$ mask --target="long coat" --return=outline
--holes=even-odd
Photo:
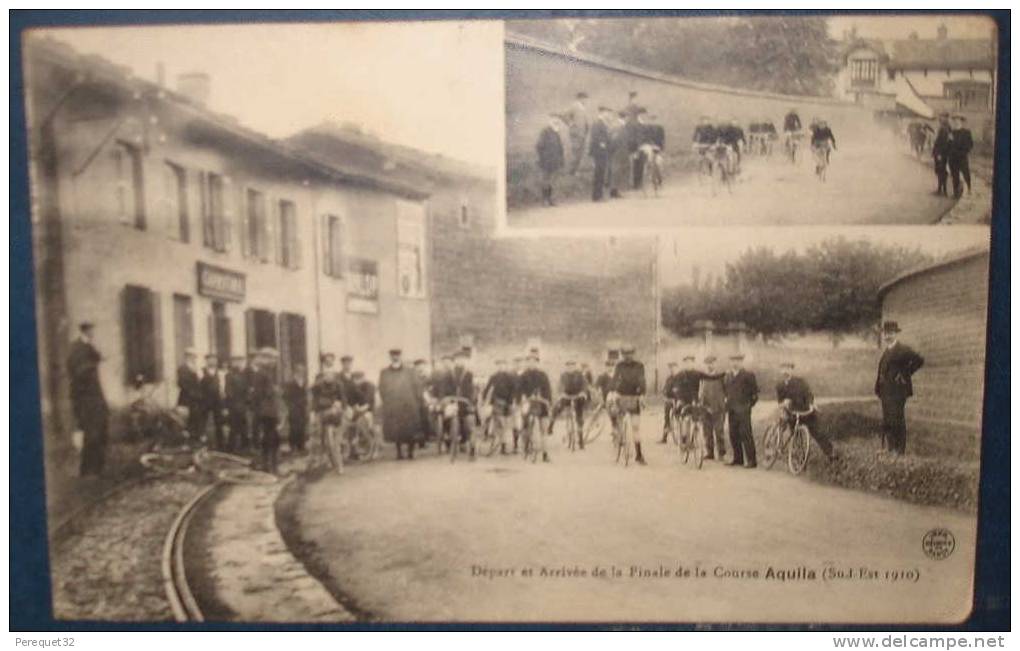
[[[68,368],[70,379],[70,394],[75,421],[82,430],[87,430],[101,425],[108,416],[108,408],[98,375],[98,366],[101,361],[101,356],[94,346],[82,340],[76,340],[71,346],[68,358]]]
[[[912,375],[924,365],[924,359],[911,348],[898,342],[886,349],[880,359],[874,390],[876,395],[883,399],[905,399],[913,395]]]
[[[539,168],[545,173],[550,174],[562,169],[565,163],[565,156],[561,138],[558,132],[551,127],[547,126],[541,132],[536,147]]]
[[[423,399],[421,383],[417,373],[414,369],[402,366],[395,368],[391,366],[383,369],[380,374],[378,387],[382,403],[381,411],[384,439],[389,442],[403,443],[416,441],[422,438],[425,424],[423,420]]]

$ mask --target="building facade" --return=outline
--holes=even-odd
[[[986,344],[988,279],[990,258],[988,249],[964,253],[901,276],[882,287],[879,294],[883,320],[896,320],[902,329],[901,339],[925,357],[925,365],[913,378],[915,396],[908,404],[907,418],[961,427],[977,436],[981,428],[984,388]]]
[[[136,78],[106,62],[80,56],[56,42],[29,39],[25,53],[31,156],[34,246],[44,424],[55,445],[68,445],[71,424],[65,364],[68,347],[81,321],[95,322],[96,345],[103,355],[100,376],[108,401],[115,410],[131,401],[136,379],[155,386],[154,397],[168,405],[176,399],[175,370],[189,348],[224,360],[269,345],[281,351],[281,372],[288,376],[299,364],[314,373],[321,352],[350,353],[370,376],[387,363],[386,349],[402,346],[410,355],[430,355],[430,292],[426,189],[407,183],[326,167],[204,108],[201,85],[188,78],[178,92]]]

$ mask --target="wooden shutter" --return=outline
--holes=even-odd
[[[247,258],[252,257],[252,244],[250,241],[250,214],[251,208],[247,189],[240,185],[237,192],[238,202],[238,208],[239,240],[241,245],[242,257]]]
[[[270,204],[270,209],[267,218],[269,226],[268,230],[271,255],[271,260],[278,265],[282,265],[283,259],[282,249],[284,244],[281,229],[282,208],[279,199],[273,199]]]

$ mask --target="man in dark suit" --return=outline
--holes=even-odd
[[[818,428],[817,413],[812,410],[814,403],[814,397],[809,385],[806,380],[793,374],[795,366],[793,362],[785,362],[780,365],[781,378],[776,387],[777,401],[792,426],[794,416],[791,412],[798,412],[802,414],[809,411],[812,413],[800,416],[800,422],[807,427],[809,432],[829,460],[833,459],[833,449],[832,444],[827,437],[822,435]]]
[[[584,410],[587,404],[587,398],[588,384],[582,371],[578,369],[576,361],[568,359],[564,372],[560,375],[559,386],[560,396],[554,407],[548,428],[549,435],[551,435],[554,423],[562,410],[570,408],[572,397],[574,400],[574,415],[583,432]],[[580,449],[584,449],[583,435],[579,439]]]
[[[247,450],[250,445],[249,437],[248,408],[249,388],[244,367],[245,356],[232,356],[232,365],[225,378],[225,400],[229,430],[229,435],[227,445],[229,451]]]
[[[952,134],[947,113],[941,113],[939,117],[939,124],[932,150],[934,169],[937,180],[937,188],[934,194],[948,197],[947,186],[948,174],[947,170]]]
[[[963,193],[963,187],[961,181],[961,175],[966,184],[967,194],[971,193],[971,177],[969,167],[969,154],[973,148],[973,139],[970,130],[966,128],[966,118],[962,115],[957,114],[951,119],[952,135],[949,148],[948,164],[952,179],[954,191],[954,198],[959,199]]]
[[[205,433],[210,415],[214,425],[214,445],[216,450],[223,450],[225,446],[224,433],[223,429],[224,425],[225,397],[220,382],[217,356],[209,354],[205,359],[206,364],[200,381],[200,432]]]
[[[473,406],[476,398],[473,373],[467,366],[469,355],[467,351],[461,350],[454,354],[454,363],[450,378],[453,391],[452,396],[465,399],[471,402],[471,406],[463,403],[458,404],[458,416],[460,423],[461,444],[467,444],[470,450],[470,454],[473,459],[475,455],[474,433],[477,423],[477,413]]]
[[[880,359],[875,385],[875,394],[880,398],[883,416],[883,429],[887,450],[901,455],[905,452],[906,438],[905,407],[907,399],[913,395],[912,375],[924,365],[923,357],[907,346],[898,341],[899,325],[894,321],[885,321],[882,326],[882,336],[885,349]]]
[[[197,439],[204,435],[203,427],[205,420],[202,410],[202,395],[199,376],[196,369],[197,357],[193,349],[188,348],[185,352],[183,364],[177,369],[176,378],[179,390],[177,406],[186,408],[188,412],[187,429],[190,436]]]
[[[553,193],[555,180],[565,164],[565,154],[560,132],[563,126],[560,116],[553,114],[549,116],[549,123],[541,130],[536,146],[537,158],[542,180],[542,198],[545,205],[554,206]]]
[[[507,369],[506,359],[495,360],[496,370],[489,378],[482,394],[482,401],[491,406],[494,417],[498,417],[503,424],[500,430],[500,434],[503,438],[500,442],[501,454],[507,454],[507,444],[506,435],[508,429],[513,429],[512,421],[514,404],[516,400],[517,378],[515,374]]]
[[[551,403],[551,385],[547,374],[539,367],[540,355],[536,348],[529,352],[527,359],[527,366],[520,376],[518,386],[518,390],[523,404],[531,397],[539,397]],[[550,462],[546,447],[545,432],[548,424],[549,412],[545,405],[537,403],[528,403],[527,407],[531,415],[538,421],[534,433],[538,440],[532,442],[542,453],[543,462]]]
[[[84,322],[79,325],[79,337],[71,344],[67,362],[70,386],[70,395],[75,422],[83,434],[83,439],[79,471],[81,476],[100,475],[104,466],[109,412],[98,374],[98,368],[103,358],[93,344],[94,325],[89,322]]]
[[[259,449],[261,444],[261,430],[262,422],[257,415],[257,409],[255,403],[255,381],[259,366],[259,360],[257,351],[252,351],[248,353],[248,361],[242,373],[247,387],[247,418],[249,426],[248,430],[251,444],[254,448]]]
[[[602,201],[607,180],[610,152],[610,142],[609,122],[612,111],[608,107],[602,106],[598,108],[598,116],[592,125],[589,152],[594,162],[594,168],[592,192],[592,201]]]
[[[758,388],[755,375],[743,367],[744,355],[739,353],[731,356],[732,367],[725,377],[726,406],[729,422],[729,433],[733,456],[732,461],[727,464],[732,466],[743,465],[746,457],[746,468],[756,468],[756,452],[752,429],[751,410],[758,400]]]
[[[640,413],[647,387],[644,364],[635,359],[635,346],[627,345],[620,350],[624,358],[616,364],[612,383],[614,392],[618,395],[621,417],[629,418],[635,450],[635,461],[640,465],[647,465],[642,452],[640,433]]]

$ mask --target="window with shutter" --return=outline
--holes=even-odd
[[[287,200],[279,200],[279,238],[280,264],[286,268],[291,269],[297,268],[297,228],[295,210],[295,204]]]
[[[337,215],[324,215],[324,265],[325,273],[331,277],[340,278],[344,277],[344,244],[345,240],[344,221]]]
[[[281,264],[281,254],[278,234],[279,216],[279,202],[272,202],[270,208],[271,214],[269,214],[265,220],[266,244],[265,254],[261,261],[265,262],[273,262],[277,264]]]
[[[183,168],[170,161],[165,161],[163,168],[163,195],[160,202],[164,215],[165,223],[170,237],[185,243],[189,241],[190,231],[186,174]]]
[[[142,154],[138,147],[126,142],[118,141],[113,145],[112,156],[116,181],[115,188],[115,205],[119,220],[123,223],[144,230],[146,226]]]

